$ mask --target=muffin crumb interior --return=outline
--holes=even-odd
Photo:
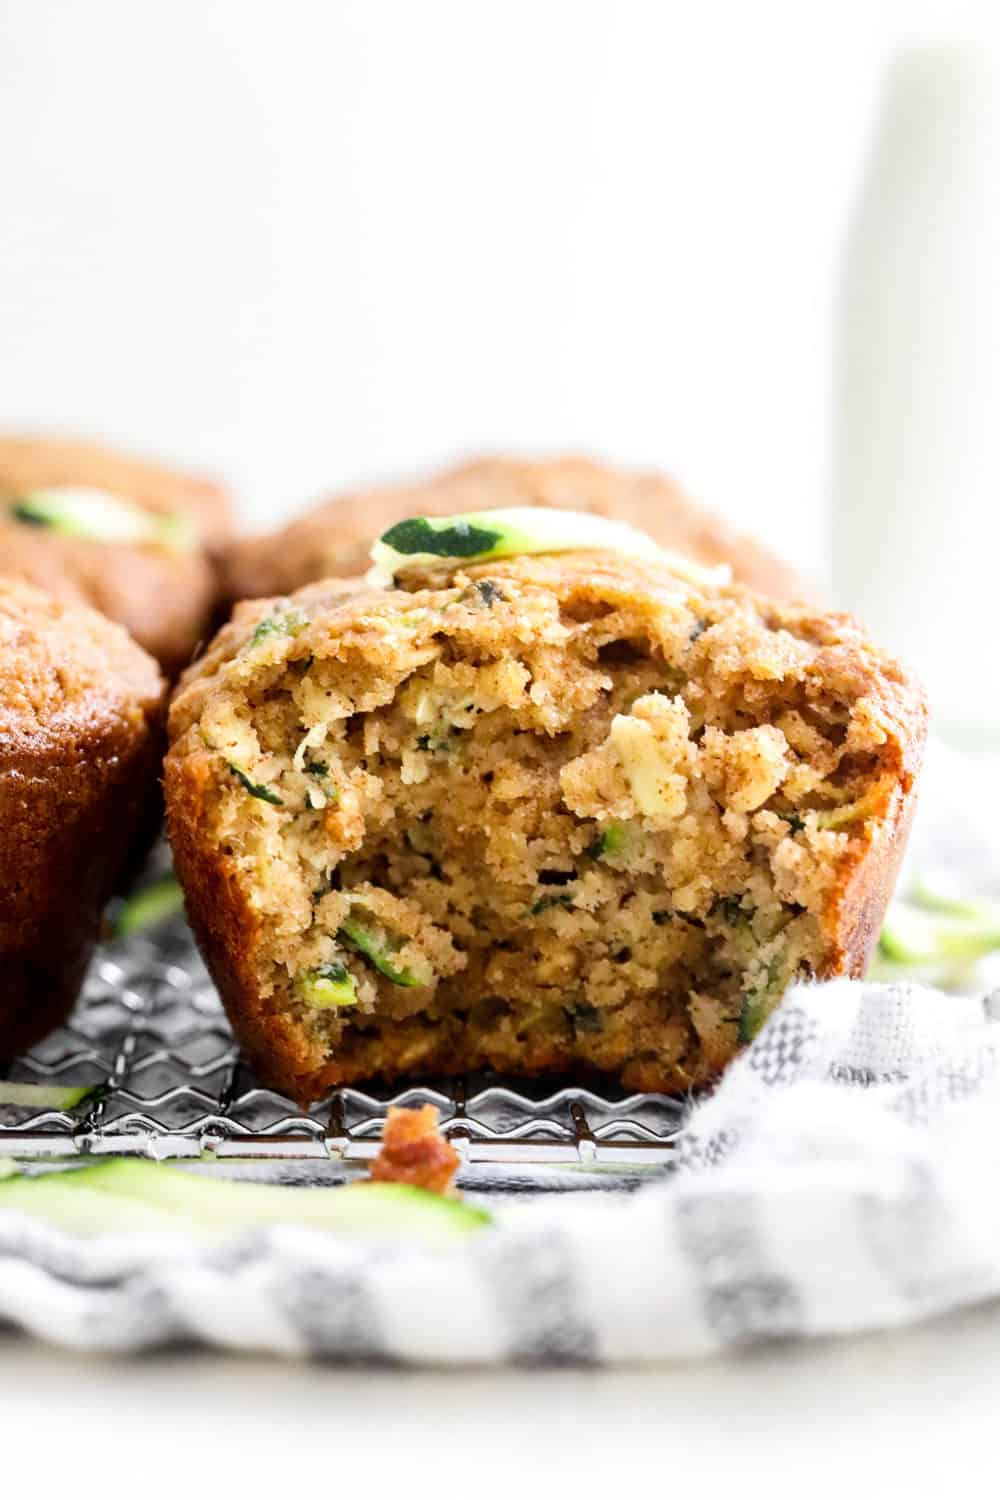
[[[737,589],[700,590],[662,570],[651,570],[637,589],[632,570],[585,558],[518,560],[417,579],[405,591],[341,598],[320,584],[247,613],[175,703],[174,752],[201,764],[205,828],[258,922],[253,974],[263,1008],[294,1033],[311,1092],[353,1079],[489,1067],[516,1074],[572,1066],[617,1075],[627,1087],[683,1089],[712,1076],[757,1029],[790,980],[829,968],[831,915],[860,847],[874,840],[903,778],[891,665],[844,636],[843,619],[775,605]]]

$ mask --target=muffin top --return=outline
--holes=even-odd
[[[180,513],[191,520],[198,541],[211,549],[226,541],[232,532],[231,503],[226,489],[212,480],[184,473],[95,444],[78,440],[18,434],[0,435],[0,509],[10,510],[11,504],[36,491],[67,487],[94,489],[130,502],[144,511],[163,516]]]
[[[172,677],[188,662],[209,621],[218,593],[210,551],[225,540],[231,526],[227,493],[210,481],[195,479],[85,443],[11,436],[0,438],[0,564],[5,575],[22,578],[64,601],[90,606],[124,625]]]
[[[66,740],[85,741],[115,723],[126,732],[144,730],[147,720],[159,713],[166,687],[156,662],[118,626],[88,607],[68,605],[19,580],[0,578],[0,755],[9,756],[45,750]]]
[[[396,521],[416,515],[437,517],[461,512],[539,506],[590,513],[626,522],[648,533],[657,542],[709,565],[728,564],[737,580],[779,599],[809,598],[813,590],[782,560],[699,505],[668,477],[620,470],[586,458],[570,457],[533,462],[494,457],[473,461],[419,484],[384,487],[341,495],[302,515],[277,534],[238,541],[224,559],[224,589],[231,600],[289,592],[324,577],[347,576],[365,571],[371,540]]]

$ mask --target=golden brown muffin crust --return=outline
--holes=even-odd
[[[96,939],[102,909],[127,858],[150,799],[154,800],[167,688],[154,661],[118,627],[87,608],[66,605],[16,580],[0,580],[0,869],[4,889],[0,905],[0,1056],[11,1056],[62,1020],[74,1001]]]
[[[224,561],[224,588],[230,601],[286,593],[321,578],[364,573],[371,541],[395,522],[414,515],[439,516],[468,511],[533,506],[583,511],[623,521],[649,533],[657,543],[711,565],[728,564],[736,581],[780,599],[808,599],[815,591],[784,561],[692,500],[675,482],[659,474],[627,472],[580,456],[534,462],[492,457],[470,462],[418,484],[382,487],[343,495],[314,508],[275,534],[239,540],[229,551]]]
[[[158,659],[168,675],[174,676],[186,665],[210,624],[218,590],[211,553],[231,537],[231,511],[227,491],[212,481],[189,476],[88,443],[28,436],[0,436],[0,573],[21,578],[65,601],[86,604],[124,625],[131,635]],[[199,543],[189,551],[174,554],[155,547],[109,544],[20,524],[10,513],[10,505],[34,491],[63,486],[93,488],[118,496],[156,514],[184,514],[194,523]]]

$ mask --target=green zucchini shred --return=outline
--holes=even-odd
[[[784,990],[786,977],[784,965],[780,957],[774,957],[768,965],[765,978],[743,997],[738,1020],[738,1036],[741,1043],[751,1043],[758,1034]]]
[[[744,908],[739,897],[730,896],[720,898],[714,903],[711,915],[721,917],[727,926],[740,928],[748,926],[752,918],[753,913]]]
[[[404,556],[426,554],[448,558],[469,558],[491,551],[503,535],[502,531],[474,525],[462,520],[435,527],[426,517],[414,517],[398,522],[387,530],[381,537],[381,542]]]
[[[253,648],[269,638],[280,636],[295,637],[308,625],[308,619],[299,609],[292,608],[285,611],[280,611],[266,617],[259,622],[250,638],[249,647]]]
[[[366,923],[349,916],[343,920],[337,934],[339,940],[351,946],[373,965],[376,970],[393,983],[402,987],[417,987],[429,983],[432,977],[431,973],[422,974],[411,968],[397,964],[392,956],[403,944],[388,937]]]
[[[455,747],[450,737],[435,736],[429,733],[425,733],[418,736],[416,740],[416,749],[427,752],[441,752],[448,753]],[[460,732],[456,727],[448,732],[449,736]]]
[[[120,908],[112,922],[112,930],[115,938],[124,938],[160,924],[180,914],[183,910],[183,892],[173,873],[158,878],[129,897]]]
[[[753,1041],[761,1029],[767,1017],[766,998],[757,991],[752,994],[744,996],[741,1005],[738,1022],[738,1035],[740,1043],[747,1044]]]
[[[947,910],[922,908],[905,902],[895,902],[890,907],[883,924],[878,946],[879,956],[893,963],[911,967],[929,964],[975,962],[1000,948],[1000,912],[984,903],[967,914]]]
[[[587,856],[598,859],[609,855],[614,856],[624,852],[629,838],[629,828],[624,823],[612,822],[605,827],[586,850]]]
[[[318,1009],[348,1007],[357,1004],[356,981],[343,964],[335,962],[318,966],[300,976],[296,983],[296,988],[301,998],[309,1005]]]
[[[148,1161],[113,1159],[86,1166],[42,1173],[0,1172],[0,1211],[16,1211],[80,1235],[98,1235],[117,1232],[171,1232],[216,1238],[267,1225],[288,1225],[358,1239],[378,1239],[394,1244],[413,1242],[440,1249],[491,1227],[493,1217],[483,1209],[408,1184],[359,1182],[323,1187],[308,1187],[246,1182]]]
[[[528,909],[529,916],[539,915],[547,910],[557,907],[570,908],[574,905],[572,895],[565,891],[559,891],[542,897],[535,901]]]
[[[283,806],[283,800],[279,795],[268,787],[252,781],[239,767],[232,763],[228,763],[229,769],[248,793],[255,798],[276,806]]]
[[[922,910],[942,913],[979,922],[997,921],[997,909],[985,902],[960,896],[952,889],[943,887],[928,875],[921,875],[915,879],[908,893],[908,901]]]
[[[0,1106],[8,1106],[65,1111],[73,1109],[96,1093],[103,1086],[96,1084],[78,1086],[72,1085],[40,1084],[0,1081]]]
[[[567,1011],[567,1015],[574,1030],[593,1034],[603,1030],[603,1017],[600,1009],[586,1002],[579,1002]]]
[[[162,513],[148,511],[133,501],[95,488],[69,485],[43,488],[21,496],[8,509],[8,514],[17,522],[108,545],[157,546],[171,552],[191,551],[197,544],[197,534],[191,517],[182,512]]]

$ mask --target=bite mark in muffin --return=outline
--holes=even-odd
[[[614,1076],[631,1088],[679,1091],[707,1081],[753,1036],[792,978],[862,972],[875,939],[911,814],[927,719],[920,688],[847,617],[776,603],[659,563],[574,553],[443,567],[387,591],[310,586],[289,599],[242,606],[183,684],[173,704],[166,776],[169,828],[192,922],[240,1039],[262,1076],[301,1100],[356,1079],[494,1068],[514,1075],[575,1068]],[[292,611],[305,622],[293,633],[261,626]],[[327,974],[338,998],[315,1004],[316,980]]]

